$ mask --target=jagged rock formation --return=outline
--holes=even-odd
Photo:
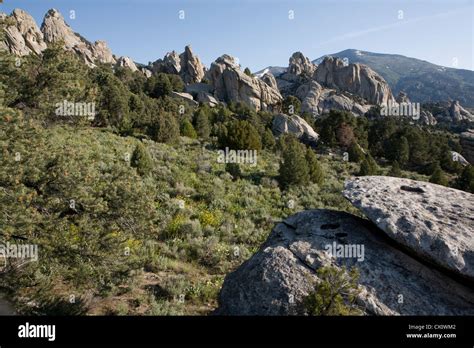
[[[88,41],[78,34],[74,32],[70,26],[65,21],[60,12],[55,9],[51,9],[47,13],[42,23],[41,30],[44,34],[44,38],[47,43],[63,42],[65,49],[76,53],[90,66],[94,66],[96,62],[115,63],[115,61],[110,50],[104,41],[99,41],[93,44]]]
[[[446,113],[446,118],[454,122],[459,122],[465,120],[469,121],[474,122],[474,116],[460,105],[459,101],[455,100],[456,101],[452,101],[450,106]]]
[[[152,71],[180,75],[184,82],[187,84],[199,83],[203,79],[205,72],[204,66],[196,55],[192,51],[190,46],[188,45],[183,53],[179,54],[175,51],[168,52],[163,59],[159,59],[152,64],[151,69]]]
[[[420,113],[420,120],[419,118],[420,123],[433,126],[437,124],[438,122],[437,120],[430,111],[425,110],[421,110]]]
[[[180,56],[181,71],[180,73],[183,80],[185,84],[193,83],[197,83],[201,81],[205,74],[204,67],[197,56],[192,53],[191,46],[187,45],[184,52]]]
[[[366,314],[381,315],[464,315],[474,314],[474,294],[472,290],[404,253],[396,248],[384,238],[383,233],[367,221],[343,212],[324,210],[312,210],[299,213],[276,225],[269,237],[260,250],[240,266],[237,270],[226,277],[219,298],[219,307],[215,313],[219,315],[281,315],[304,314],[303,299],[312,291],[319,280],[316,271],[322,266],[343,267],[357,267],[360,273],[359,282],[360,293],[357,298],[357,303]],[[365,246],[363,254],[341,257],[328,253],[328,247],[334,244],[341,246],[358,247]]]
[[[317,66],[314,64],[305,56],[300,52],[296,52],[290,57],[289,62],[288,73],[295,75],[305,75],[311,77],[315,71]]]
[[[24,56],[33,53],[39,56],[43,50],[47,48],[43,34],[39,29],[34,20],[28,13],[20,9],[15,9],[9,17],[5,13],[1,14],[2,20],[6,20],[10,25],[5,28],[6,39],[2,46],[9,51],[9,52],[18,56]]]
[[[454,273],[474,281],[474,195],[466,192],[429,183],[407,179],[379,176],[358,177],[346,182],[343,194],[354,206],[362,210],[364,214],[391,238],[405,247],[415,254]]]
[[[352,93],[361,97],[373,104],[379,105],[386,104],[394,99],[390,88],[384,79],[374,71],[365,65],[357,64],[346,64],[340,59],[332,57],[326,57],[317,68],[313,78],[324,87],[332,88]]]
[[[213,93],[216,98],[222,101],[229,102],[242,102],[257,110],[267,110],[273,105],[279,103],[282,99],[281,95],[278,90],[271,87],[261,80],[251,76],[246,75],[235,62],[234,58],[228,55],[223,55],[214,62],[206,73],[205,77],[210,83],[213,89]]]
[[[318,140],[319,136],[307,122],[303,119],[297,115],[288,115],[281,113],[274,116],[272,123],[272,131],[276,136],[280,136],[281,134],[290,133],[294,134],[297,138],[305,142],[315,142]]]
[[[128,68],[133,71],[137,71],[139,70],[138,68],[131,58],[121,56],[123,57],[119,57],[116,64],[120,67]]]
[[[32,53],[39,55],[47,48],[47,44],[59,42],[63,42],[66,50],[73,52],[80,56],[88,66],[94,67],[99,63],[108,63],[129,68],[135,71],[139,70],[134,62],[129,57],[121,57],[117,60],[113,54],[105,41],[99,40],[93,43],[88,41],[80,35],[74,32],[70,26],[65,21],[60,12],[55,9],[51,9],[46,13],[40,30],[31,16],[23,10],[15,9],[10,17],[0,13],[0,17],[9,23],[5,29],[6,37],[5,42],[0,42],[0,47],[18,56],[23,56]],[[141,70],[148,77],[152,73],[148,70]]]
[[[474,130],[469,130],[469,131],[461,133],[460,138],[460,146],[461,144],[463,154],[469,162],[473,165],[474,165]]]

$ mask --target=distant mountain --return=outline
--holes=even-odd
[[[259,78],[263,77],[264,74],[269,73],[270,73],[275,76],[278,76],[282,74],[287,71],[287,67],[274,66],[270,66],[268,67],[263,69],[253,74],[255,76]]]
[[[450,68],[437,65],[421,60],[400,55],[375,53],[353,49],[350,49],[329,55],[341,58],[347,58],[350,63],[359,63],[367,65],[382,76],[389,84],[395,96],[401,91],[405,91],[413,102],[430,102],[445,101],[450,99],[457,100],[463,105],[472,108],[474,107],[474,71]],[[326,57],[324,56],[312,61],[318,65]]]

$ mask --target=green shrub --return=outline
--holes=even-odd
[[[328,266],[324,267],[318,269],[317,274],[320,281],[316,286],[315,290],[311,293],[303,300],[304,311],[309,315],[322,316],[358,315],[363,313],[356,305],[355,301],[359,293],[358,286],[358,282],[359,274],[356,268],[352,268],[348,273],[344,268],[340,269]]]

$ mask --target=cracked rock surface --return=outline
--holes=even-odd
[[[474,282],[474,195],[466,192],[434,184],[407,179],[382,176],[366,176],[347,180],[343,194],[353,205],[359,209],[387,235],[417,255],[431,262],[470,280]]]
[[[376,227],[368,221],[347,213],[320,209],[301,212],[276,225],[262,248],[235,271],[226,277],[219,297],[219,307],[215,313],[219,315],[296,315],[304,313],[301,303],[304,297],[313,290],[318,279],[316,270],[322,266],[347,267],[358,267],[360,274],[359,282],[361,290],[357,302],[366,314],[383,315],[461,315],[474,314],[474,292],[468,287],[411,257],[394,247],[389,239]],[[327,252],[326,246],[331,243],[364,246],[364,256],[362,261],[356,257],[336,257]]]

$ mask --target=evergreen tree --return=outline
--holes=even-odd
[[[266,128],[263,134],[262,135],[262,144],[264,148],[269,149],[273,149],[276,143],[275,139],[271,130],[267,128]]]
[[[198,138],[197,137],[197,134],[193,126],[189,120],[186,119],[182,122],[181,127],[181,135],[187,137],[194,139]]]
[[[283,112],[290,115],[295,114],[300,114],[301,110],[301,102],[297,97],[293,96],[289,95],[291,96],[286,97],[284,101],[283,102]]]
[[[262,146],[260,136],[255,128],[248,121],[242,120],[235,120],[230,122],[226,126],[227,134],[219,139],[219,143],[220,143],[222,147],[228,147],[235,150],[260,150]]]
[[[196,131],[198,136],[203,139],[208,139],[210,135],[211,131],[210,123],[209,119],[210,111],[209,107],[206,105],[207,106],[202,106],[196,113],[194,122]]]
[[[308,167],[310,181],[319,185],[323,184],[324,174],[322,168],[316,156],[316,155],[312,149],[308,147],[306,151],[306,159]]]
[[[304,185],[308,184],[310,177],[309,170],[305,155],[304,145],[300,144],[295,138],[288,138],[288,141],[283,150],[279,171],[279,184],[285,189],[293,185]]]
[[[145,146],[141,143],[138,143],[133,152],[131,159],[131,166],[137,169],[137,171],[141,176],[145,176],[149,174],[153,167],[153,163],[149,153]]]
[[[389,176],[396,177],[401,177],[402,173],[398,162],[395,160],[392,164],[392,166],[388,174]]]
[[[458,188],[467,192],[474,193],[474,166],[471,165],[467,165],[463,170],[457,181],[457,186]]]
[[[247,67],[244,69],[244,73],[248,76],[252,77],[253,76],[249,68]]]
[[[434,169],[432,174],[429,180],[432,184],[433,183],[441,185],[446,186],[448,185],[448,180],[441,168],[439,162],[436,162],[435,166],[434,164]]]
[[[349,161],[352,162],[358,163],[362,161],[364,159],[365,155],[360,146],[355,142],[353,142],[349,147],[348,149]]]
[[[407,138],[404,136],[393,136],[387,143],[385,150],[385,154],[388,159],[392,161],[396,161],[402,166],[406,165],[409,159],[410,151],[410,147]]]
[[[358,175],[361,176],[376,175],[378,171],[378,167],[377,164],[373,158],[370,154],[367,154],[364,160],[362,161],[359,173]]]

